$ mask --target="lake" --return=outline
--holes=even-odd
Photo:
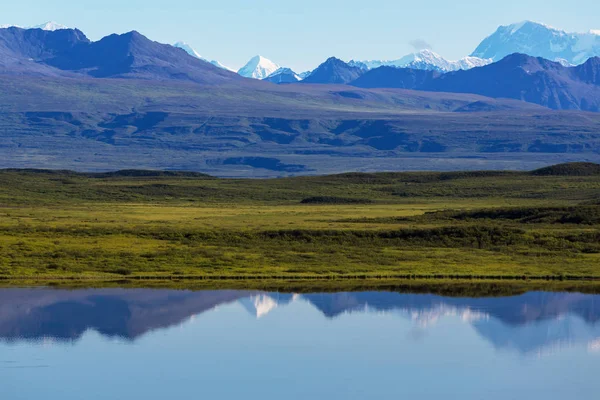
[[[0,396],[1,400],[34,399],[291,399],[370,399],[374,398],[463,399],[595,399],[600,391],[600,295],[534,292],[514,296],[489,298],[463,298],[388,292],[369,292],[314,294],[289,294],[231,290],[197,291],[130,289],[59,290],[33,289],[0,289]]]

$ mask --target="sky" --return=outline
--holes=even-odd
[[[239,68],[253,56],[259,54],[283,66],[288,66],[299,72],[312,69],[329,57],[335,56],[345,60],[397,59],[420,47],[429,46],[436,52],[449,59],[457,59],[470,54],[483,39],[491,34],[500,26],[527,20],[542,22],[571,32],[586,32],[592,29],[600,29],[600,0],[505,0],[501,1],[469,0],[452,1],[442,0],[413,1],[391,0],[303,0],[299,1],[273,0],[101,0],[22,0],[2,5],[0,24],[30,26],[52,21],[80,29],[93,41],[112,33],[121,33],[136,30],[156,41],[164,43],[187,42],[206,58],[215,59],[235,69]]]

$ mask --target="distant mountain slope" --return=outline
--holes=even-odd
[[[364,88],[390,88],[413,89],[418,89],[430,83],[430,82],[441,75],[439,72],[433,71],[404,68],[399,68],[388,66],[383,66],[367,72],[351,83],[354,86]]]
[[[292,83],[299,82],[302,78],[292,70],[289,68],[280,68],[267,77],[262,80],[266,81],[279,84]]]
[[[314,70],[313,72],[302,81],[303,83],[322,84],[345,84],[354,81],[367,71],[363,68],[349,65],[343,61],[334,57],[331,57]]]
[[[514,53],[521,53],[554,61],[564,60],[569,63],[575,65],[583,63],[592,57],[600,56],[600,31],[591,31],[587,33],[570,33],[538,23],[529,21],[525,21],[520,23],[499,27],[495,33],[484,39],[472,54],[473,57],[488,58],[498,61],[507,56]]]
[[[384,66],[403,68],[407,68],[423,70],[429,70],[441,72],[447,72],[468,69],[489,64],[493,61],[489,59],[483,59],[476,57],[465,57],[456,61],[451,61],[444,58],[438,54],[430,50],[422,50],[418,52],[410,54],[397,60],[384,61],[380,60],[360,61],[352,61],[348,64],[366,69],[372,69]]]
[[[571,110],[600,111],[600,88],[599,84],[600,70],[600,58],[591,58],[585,64],[574,67],[565,67],[558,63],[521,54],[513,54],[496,63],[487,66],[466,71],[460,71],[443,75],[422,86],[422,89],[444,92],[467,93],[473,93],[496,98],[510,98],[522,100],[556,109]]]
[[[14,27],[0,29],[0,72],[18,75],[29,74],[57,76],[62,72],[46,64],[48,60],[73,51],[76,47],[89,45],[89,40],[80,30],[59,30],[25,29]]]
[[[98,78],[114,77],[163,80],[165,79],[190,81],[203,84],[216,84],[241,79],[235,74],[221,69],[189,55],[185,52],[169,45],[157,43],[134,31],[120,35],[113,34],[95,42],[90,42],[81,31],[69,29],[52,30],[9,28],[0,30],[0,67],[6,71],[15,74],[37,73],[49,75],[61,74],[60,71],[85,75]]]
[[[262,79],[266,78],[280,68],[277,64],[266,58],[258,55],[248,61],[248,63],[241,68],[238,72],[238,74],[244,77],[256,79]]]
[[[350,84],[354,86],[366,88],[397,88],[454,93],[471,93],[493,98],[511,98],[537,104],[554,109],[569,110],[600,111],[600,58],[592,58],[582,65],[571,67],[564,67],[559,63],[522,54],[513,54],[493,64],[469,70],[452,72],[444,74],[428,73],[424,71],[386,67],[381,67],[368,72]]]

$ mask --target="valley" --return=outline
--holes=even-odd
[[[597,397],[600,343],[600,31],[596,25],[600,3],[488,2],[278,2],[35,1],[6,4],[0,23],[0,380],[2,400],[56,399],[71,400],[197,398],[222,399],[335,399],[396,398],[437,399],[585,399]],[[567,30],[528,20],[501,25],[539,15]],[[65,24],[39,21],[56,16]]]

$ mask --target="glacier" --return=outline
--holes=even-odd
[[[453,61],[448,60],[433,51],[424,49],[418,52],[412,53],[396,60],[372,60],[362,61],[350,60],[349,65],[363,68],[368,70],[384,66],[390,66],[400,68],[410,68],[414,69],[438,71],[443,73],[474,68],[490,64],[493,60],[470,56],[466,57],[459,60]]]

